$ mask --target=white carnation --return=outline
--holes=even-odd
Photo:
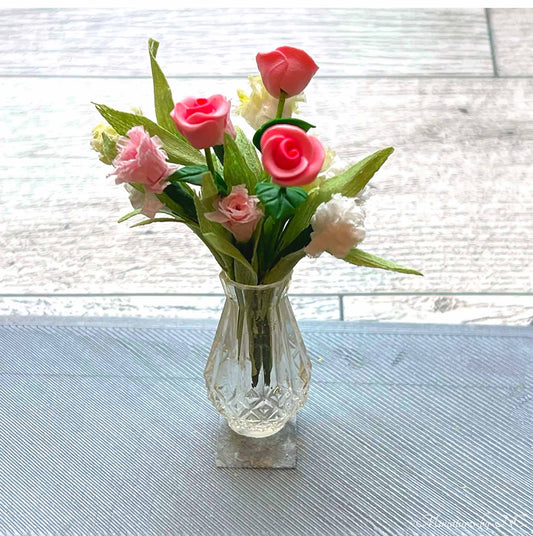
[[[311,220],[312,230],[311,241],[304,251],[311,257],[319,257],[325,250],[339,259],[345,258],[349,251],[363,241],[366,233],[364,227],[365,209],[359,205],[355,199],[342,196],[341,194],[334,194],[329,202],[320,204]]]

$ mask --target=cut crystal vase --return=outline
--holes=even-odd
[[[290,273],[284,280],[268,285],[249,286],[235,283],[222,272],[221,279],[226,299],[213,344],[204,372],[204,376],[209,398],[217,410],[226,418],[231,429],[242,435],[252,437],[267,437],[281,430],[287,422],[306,402],[311,374],[311,362],[308,356],[286,292],[290,282]]]

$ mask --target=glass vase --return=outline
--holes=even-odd
[[[311,362],[308,356],[287,295],[291,274],[281,281],[267,285],[249,286],[236,283],[222,273],[220,277],[226,298],[225,303],[204,373],[208,397],[215,407],[227,420],[230,427],[239,434],[251,437],[267,437],[281,430],[287,422],[306,402],[311,374]]]

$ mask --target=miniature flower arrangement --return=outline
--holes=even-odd
[[[350,264],[413,274],[419,273],[361,250],[358,246],[365,237],[362,190],[394,149],[383,149],[327,179],[328,154],[318,138],[309,133],[314,125],[291,116],[306,87],[319,68],[305,51],[287,46],[256,56],[260,77],[250,77],[252,94],[239,93],[241,104],[237,110],[256,131],[251,141],[231,122],[229,101],[223,96],[187,97],[175,103],[168,83],[156,59],[158,43],[150,39],[149,44],[157,123],[136,112],[121,112],[101,104],[94,105],[107,122],[95,128],[91,144],[105,164],[112,165],[116,183],[126,184],[134,210],[118,221],[124,221],[141,214],[147,217],[132,227],[160,222],[179,222],[189,227],[210,251],[222,269],[221,278],[227,299],[204,374],[210,399],[236,432],[258,438],[276,433],[305,402],[312,368],[286,294],[292,268],[305,256],[317,257],[326,252]]]

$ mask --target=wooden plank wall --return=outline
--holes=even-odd
[[[533,156],[532,10],[433,9],[415,10],[221,10],[207,17],[203,11],[43,10],[0,10],[0,131],[4,149],[0,154],[0,314],[49,314],[217,317],[220,298],[171,296],[182,293],[220,293],[216,265],[188,229],[164,224],[135,229],[114,222],[130,208],[124,191],[105,176],[109,171],[89,149],[90,128],[100,120],[90,105],[91,100],[125,109],[135,104],[152,116],[151,82],[146,44],[148,36],[161,40],[159,57],[177,99],[189,94],[222,92],[236,101],[236,89],[247,87],[246,74],[255,72],[254,53],[288,43],[308,49],[321,68],[306,92],[308,102],[301,106],[302,116],[317,125],[317,133],[326,145],[336,148],[339,167],[389,144],[397,150],[374,180],[368,208],[366,249],[423,270],[424,279],[352,267],[332,258],[304,260],[296,271],[292,288],[295,293],[332,295],[294,298],[299,318],[334,319],[341,314],[349,320],[377,320],[530,324],[533,319],[533,223],[533,178],[530,162]],[[147,293],[172,294],[165,297],[137,295]],[[340,301],[335,293],[351,294]]]

